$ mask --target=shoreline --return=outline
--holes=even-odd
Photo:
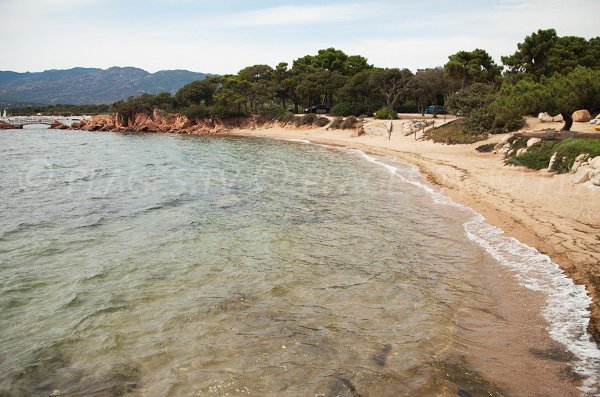
[[[506,320],[506,325],[493,330],[492,340],[502,344],[510,340],[513,355],[518,349],[526,360],[508,368],[499,369],[489,365],[493,361],[511,360],[512,355],[501,352],[480,357],[476,354],[469,358],[481,371],[492,379],[505,380],[507,386],[518,385],[517,389],[527,389],[527,385],[513,380],[508,381],[511,371],[528,372],[526,363],[535,359],[545,370],[531,375],[548,377],[541,383],[547,387],[555,382],[553,376],[566,377],[562,395],[570,395],[568,384],[578,383],[578,376],[591,379],[591,383],[585,382],[579,390],[595,393],[588,388],[597,386],[594,372],[598,364],[597,349],[582,326],[585,313],[582,309],[589,304],[582,287],[573,288],[573,284],[556,265],[548,260],[540,270],[544,272],[549,271],[548,279],[559,280],[556,284],[544,282],[542,290],[537,290],[528,285],[519,266],[528,264],[517,259],[512,267],[481,242],[476,241],[478,232],[487,232],[480,227],[494,228],[483,222],[479,209],[455,198],[446,191],[444,183],[456,179],[461,183],[468,183],[471,175],[459,173],[462,168],[452,163],[430,158],[422,150],[434,148],[442,153],[451,150],[464,157],[465,146],[453,147],[425,142],[415,142],[398,136],[390,141],[381,137],[367,136],[357,137],[350,131],[329,131],[322,129],[285,130],[277,126],[265,129],[242,129],[219,135],[276,139],[324,145],[357,155],[384,167],[393,174],[399,169],[410,165],[410,171],[403,180],[419,187],[431,195],[436,203],[459,207],[474,212],[473,220],[463,224],[468,238],[478,245],[487,258],[482,263],[481,276],[493,292],[499,315]],[[573,376],[564,367],[573,353],[582,360],[573,363]],[[483,338],[490,330],[485,331],[485,324],[473,323],[470,329],[479,329]],[[478,158],[490,158],[494,155],[483,155],[473,150],[471,154]],[[469,236],[468,223],[475,227],[475,235]],[[364,152],[385,157],[384,161],[368,156]],[[567,298],[573,304],[562,304],[559,298]],[[544,257],[537,251],[525,246],[526,250],[535,251],[534,256]],[[402,162],[403,166],[395,166],[387,160]],[[556,287],[556,293],[548,292],[548,286]],[[442,189],[432,189],[427,181]],[[453,189],[460,198],[461,189]],[[535,173],[526,172],[529,176],[538,177]],[[510,168],[515,172],[524,171],[517,168]],[[408,151],[412,146],[420,150]],[[562,279],[566,279],[569,283],[561,283]],[[553,313],[548,318],[548,310]],[[514,324],[522,325],[514,329]],[[530,358],[531,353],[538,358]]]
[[[600,344],[600,296],[598,284],[600,277],[600,240],[597,236],[600,229],[600,202],[592,199],[594,193],[587,188],[570,184],[570,175],[556,175],[543,171],[533,171],[518,167],[505,166],[500,156],[475,152],[475,146],[498,141],[506,135],[496,135],[487,140],[473,144],[452,146],[432,143],[428,141],[414,141],[412,137],[392,136],[391,140],[378,136],[353,137],[351,131],[327,131],[323,129],[293,130],[273,127],[261,129],[236,129],[225,135],[248,136],[268,138],[305,140],[313,143],[361,150],[369,154],[389,157],[415,166],[427,181],[438,188],[440,192],[458,203],[474,210],[483,216],[489,224],[502,230],[505,236],[514,238],[548,256],[577,284],[584,285],[592,301],[590,308],[591,315],[588,330],[596,344]]]

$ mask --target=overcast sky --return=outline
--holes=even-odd
[[[244,66],[261,63],[274,66],[281,61],[290,62],[297,57],[314,53],[320,48],[336,47],[350,54],[364,55],[376,66],[419,68],[443,65],[450,54],[459,50],[486,49],[500,63],[500,56],[512,53],[525,36],[541,28],[555,28],[560,35],[575,35],[590,38],[600,35],[600,0],[544,0],[522,1],[511,0],[445,1],[354,1],[188,0],[0,0],[0,70],[31,71],[84,67],[137,66],[152,72],[163,69],[184,69],[221,74],[236,72]]]

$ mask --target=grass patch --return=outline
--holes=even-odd
[[[527,149],[527,151],[519,156],[513,155],[506,160],[507,164],[522,166],[533,169],[543,169],[548,167],[550,159],[554,153],[557,153],[556,159],[551,170],[560,173],[564,173],[569,172],[572,167],[576,157],[583,153],[588,154],[592,158],[600,155],[600,140],[582,139],[567,139],[560,141],[543,141]],[[513,148],[516,147],[515,152],[519,147],[525,147],[519,140]],[[526,138],[519,137],[518,139],[526,141]]]
[[[465,123],[462,119],[460,120],[453,121],[438,127],[432,128],[425,132],[424,139],[432,140],[437,143],[454,144],[469,144],[488,139],[488,134],[474,134],[468,131],[469,130],[465,127]]]
[[[556,160],[553,166],[553,170],[559,173],[564,173],[570,170],[577,156],[583,153],[589,154],[590,157],[593,158],[600,155],[600,140],[596,139],[595,140],[587,139],[566,139],[555,145],[554,150],[557,154]]]
[[[555,141],[543,141],[527,149],[527,151],[519,156],[512,155],[506,160],[506,164],[518,166],[522,166],[533,169],[540,169],[547,168],[551,157],[554,152],[554,147],[558,143]],[[515,149],[515,151],[519,149]]]

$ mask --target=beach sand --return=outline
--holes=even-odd
[[[584,186],[571,184],[569,175],[555,175],[544,170],[538,171],[504,165],[502,156],[490,153],[479,153],[474,148],[486,143],[498,142],[507,135],[495,135],[486,141],[468,145],[450,145],[436,144],[429,141],[415,141],[413,136],[404,136],[399,132],[393,132],[390,140],[383,136],[367,135],[353,138],[353,131],[329,131],[324,128],[300,130],[273,127],[253,130],[234,130],[231,134],[248,136],[308,140],[312,142],[363,150],[368,153],[387,156],[417,166],[430,182],[455,201],[472,208],[484,216],[490,224],[502,229],[505,233],[551,257],[576,283],[585,285],[593,301],[590,331],[598,341],[600,337],[600,210],[599,192]],[[538,123],[536,119],[530,118],[525,129],[560,128],[563,123]],[[572,130],[584,132],[594,131],[588,123],[575,123]],[[394,121],[394,131],[402,131],[401,124],[403,120]]]

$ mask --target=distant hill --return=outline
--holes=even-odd
[[[112,67],[108,69],[90,68],[77,68],[63,70],[49,70],[42,72],[28,73],[22,73],[7,71],[0,71],[0,102],[29,102],[49,104],[93,104],[112,103],[130,96],[145,93],[158,93],[164,91],[173,93],[189,82],[207,77],[209,74],[199,73],[183,70],[166,70],[150,73],[142,69],[131,67]]]

